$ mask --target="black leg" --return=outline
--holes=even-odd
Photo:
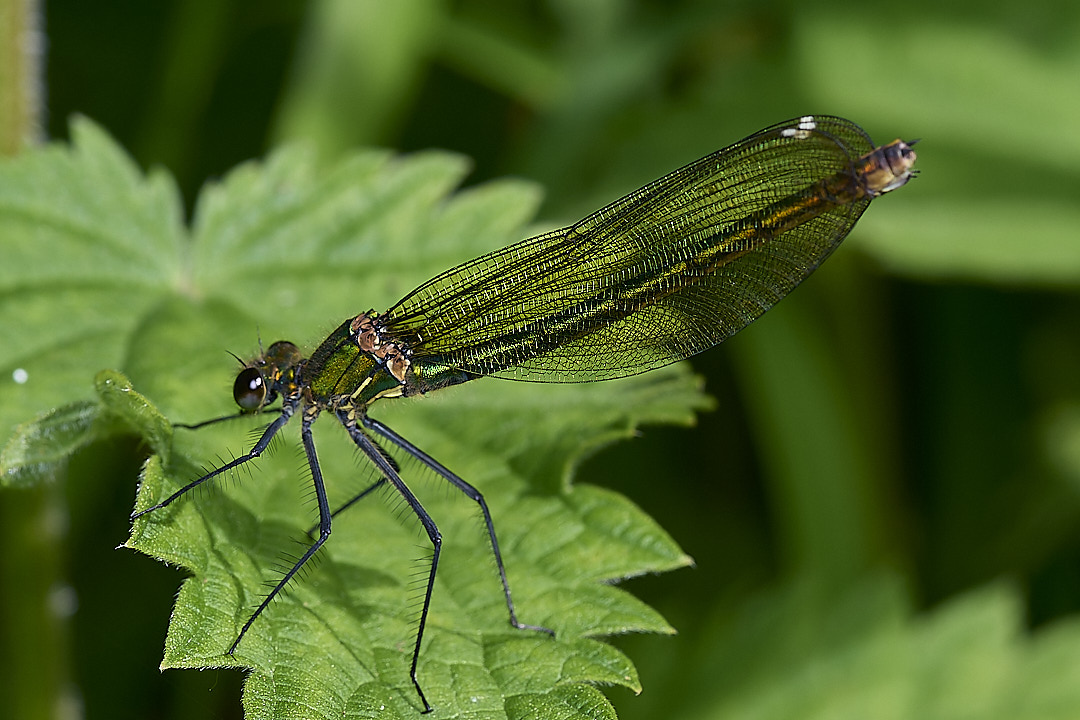
[[[335,519],[343,512],[379,488],[386,484],[386,477],[381,478],[363,490],[331,513],[331,517]],[[400,468],[392,456],[385,452],[383,448],[376,443],[377,447],[387,461],[400,476]],[[312,537],[319,526],[316,524],[308,529],[307,534]]]
[[[339,411],[338,416],[355,443],[375,465],[386,480],[399,492],[423,526],[433,546],[433,553],[411,663],[411,677],[416,691],[424,706],[424,713],[432,712],[432,708],[423,692],[417,677],[417,668],[420,650],[430,606],[437,569],[441,551],[442,540],[441,535],[435,523],[416,497],[403,481],[395,468],[375,442],[364,433],[348,415],[345,411]]]
[[[487,529],[498,571],[502,584],[512,626],[516,628],[538,631],[554,636],[554,631],[546,627],[522,623],[517,618],[491,515],[485,500],[478,490],[449,470],[384,424],[365,415],[360,419],[364,426],[399,447],[456,487],[480,507]]]
[[[254,459],[261,455],[269,445],[272,439],[289,420],[295,410],[295,406],[285,405],[282,409],[280,414],[264,432],[251,451],[239,457],[217,469],[191,482],[159,503],[144,510],[132,514],[130,518],[134,519],[146,514],[164,507],[194,488],[219,475]]]
[[[346,510],[379,488],[386,484],[386,478],[381,478],[356,495],[331,513],[331,517],[336,519],[338,515]],[[320,526],[317,524],[308,529],[307,534],[312,537]]]
[[[194,430],[218,423],[252,416],[252,413],[247,413],[241,412],[225,416],[219,417],[193,424],[181,423],[172,423],[172,427]]]
[[[302,421],[301,438],[311,472],[320,515],[319,535],[316,540],[267,595],[246,622],[235,640],[228,650],[228,654],[232,655],[248,630],[257,618],[303,566],[318,550],[325,543],[331,532],[331,516],[321,471],[311,434],[310,427],[316,416],[305,412]]]

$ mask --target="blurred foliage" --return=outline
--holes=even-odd
[[[676,638],[628,637],[620,644],[637,663],[644,694],[611,693],[622,718],[659,717],[814,717],[956,717],[955,707],[973,707],[971,717],[1074,717],[1080,707],[1069,693],[1080,659],[1070,618],[1080,609],[1080,240],[1077,215],[1080,96],[1080,6],[1065,0],[1017,5],[966,2],[870,6],[845,3],[569,0],[144,3],[128,0],[104,5],[54,1],[46,5],[48,132],[63,139],[71,113],[85,113],[107,128],[143,167],[166,164],[190,204],[202,183],[288,139],[310,142],[327,159],[364,144],[410,151],[442,146],[476,159],[470,184],[509,174],[536,180],[548,190],[541,214],[546,226],[573,220],[648,180],[782,118],[817,112],[850,116],[880,141],[919,137],[919,179],[874,205],[838,254],[790,298],[725,346],[693,360],[719,405],[693,429],[653,428],[595,454],[579,473],[628,495],[670,530],[698,568],[629,583],[681,633]],[[238,673],[157,671],[176,572],[111,548],[124,540],[143,447],[116,439],[88,446],[70,466],[65,483],[42,493],[0,493],[0,602],[6,698],[61,697],[93,718],[236,716]],[[63,621],[49,638],[20,633],[45,601]],[[79,384],[54,389],[72,400],[88,397],[97,367],[85,367]],[[2,369],[0,405],[13,396],[12,368]],[[309,317],[312,339],[337,317]],[[998,643],[989,657],[970,654],[979,643]],[[373,304],[361,286],[348,302]],[[227,385],[198,392],[228,398]],[[24,419],[49,408],[17,407]],[[260,278],[269,293],[283,278]]]

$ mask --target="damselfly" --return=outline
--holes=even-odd
[[[806,116],[769,127],[634,191],[571,226],[539,235],[452,268],[415,289],[382,314],[369,310],[344,321],[308,358],[291,342],[277,341],[239,373],[233,391],[242,415],[262,411],[281,397],[280,412],[249,452],[191,482],[157,504],[134,513],[136,518],[166,506],[192,489],[259,456],[293,415],[300,414],[302,442],[310,468],[319,510],[318,536],[245,622],[228,652],[233,653],[252,624],[329,536],[333,517],[376,488],[389,483],[422,523],[433,549],[411,660],[411,678],[425,712],[432,710],[416,674],[443,541],[436,524],[399,474],[399,469],[377,442],[389,443],[436,473],[480,506],[513,627],[552,633],[518,621],[490,512],[481,492],[367,413],[376,401],[421,394],[487,376],[538,382],[585,382],[623,377],[649,371],[709,349],[742,329],[786,295],[832,253],[875,197],[899,188],[912,177],[916,154],[901,139],[877,148],[859,126],[834,116]],[[334,415],[378,472],[378,481],[332,513],[310,428],[323,410]]]

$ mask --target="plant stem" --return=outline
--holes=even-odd
[[[0,154],[10,156],[29,144],[39,142],[42,136],[43,94],[42,74],[44,41],[41,9],[39,0],[0,0]]]
[[[66,510],[62,489],[58,479],[23,491],[8,490],[0,500],[0,667],[5,668],[0,686],[5,711],[18,718],[65,718],[81,716],[80,701],[70,682],[70,670],[67,619],[76,606],[72,589],[62,580]],[[43,138],[43,49],[42,16],[40,0],[0,0],[0,156],[12,156]]]

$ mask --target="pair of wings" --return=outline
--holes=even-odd
[[[525,240],[457,266],[424,283],[380,316],[389,332],[411,345],[413,368],[422,378],[425,368],[456,369],[472,374],[542,382],[581,382],[622,377],[645,372],[712,348],[752,322],[804,280],[843,240],[871,201],[864,196],[825,206],[793,226],[753,240],[752,222],[832,176],[857,173],[856,160],[875,148],[867,134],[850,120],[816,115],[774,125],[684,167],[625,196],[571,226]]]

